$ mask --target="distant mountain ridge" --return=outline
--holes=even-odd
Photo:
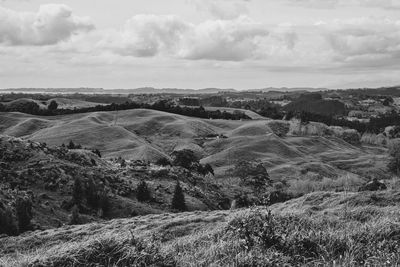
[[[140,87],[142,88],[128,89],[114,89],[92,88],[18,88],[0,89],[0,92],[30,93],[52,93],[63,94],[75,93],[98,94],[207,94],[228,93],[251,92],[280,92],[278,93],[287,92],[299,91],[306,92],[311,91],[328,90],[324,88],[288,88],[284,87],[280,88],[268,87],[270,88],[252,89],[243,90],[231,89],[210,88],[198,89],[189,89],[169,88],[165,88],[159,89],[151,87]]]

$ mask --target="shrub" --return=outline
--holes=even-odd
[[[271,182],[269,175],[266,169],[262,164],[258,162],[244,161],[239,161],[237,164],[236,162],[233,172],[234,175],[240,178],[242,183],[246,185],[252,186],[256,191],[260,191]]]
[[[0,204],[0,234],[13,235],[17,235],[18,233],[18,229],[16,221],[13,215],[12,210],[8,207],[6,207],[2,208],[1,202]]]
[[[151,200],[151,195],[146,182],[143,179],[138,185],[136,191],[136,197],[138,201],[142,202]]]
[[[173,197],[171,204],[171,208],[175,210],[182,211],[183,211],[187,210],[184,194],[179,182],[179,180],[176,184]]]
[[[70,217],[69,224],[72,225],[80,224],[82,223],[81,220],[79,212],[79,209],[77,205],[75,205],[72,209]]]
[[[86,188],[86,194],[87,204],[92,207],[94,208],[98,208],[99,206],[99,197],[98,190],[97,186],[94,181],[93,178],[89,178]]]
[[[48,106],[48,110],[52,111],[57,110],[58,106],[58,103],[54,100],[52,100]]]
[[[18,222],[19,230],[21,233],[31,229],[31,220],[33,216],[32,211],[32,203],[30,199],[26,197],[18,197],[16,201],[16,211]]]
[[[173,164],[176,166],[180,166],[187,169],[191,169],[193,166],[197,166],[199,163],[199,161],[192,150],[186,149],[182,149],[184,150],[174,151],[172,154],[173,160]]]
[[[400,142],[395,142],[390,145],[389,152],[390,157],[388,165],[387,165],[389,170],[394,173],[396,174],[400,174]]]
[[[110,207],[111,209],[111,204],[106,190],[104,189],[99,195],[99,205],[101,212],[101,217],[105,218],[106,217],[109,215]]]
[[[73,203],[79,206],[79,204],[80,206],[84,197],[84,191],[81,179],[78,177],[76,177],[74,181],[72,195],[72,199]]]
[[[157,165],[162,166],[170,166],[171,164],[171,163],[167,158],[163,157],[159,158],[156,162]]]

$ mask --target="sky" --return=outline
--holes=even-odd
[[[152,87],[161,88],[223,88],[250,89],[274,87],[355,88],[400,85],[400,0],[145,0],[0,0],[0,88],[38,87],[42,88],[69,87],[124,88]]]

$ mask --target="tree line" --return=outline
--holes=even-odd
[[[126,102],[121,104],[99,105],[93,107],[89,107],[69,109],[59,109],[57,104],[54,100],[50,103],[47,109],[41,109],[37,103],[33,102],[29,102],[21,103],[17,106],[9,107],[0,103],[0,112],[20,112],[34,115],[45,116],[50,116],[83,113],[107,111],[113,111],[137,109],[149,109],[187,116],[208,119],[242,120],[240,119],[251,120],[251,118],[242,112],[228,113],[230,112],[220,110],[212,111],[205,110],[202,106],[196,108],[190,107],[182,107],[167,100],[161,100],[153,104],[130,102]]]

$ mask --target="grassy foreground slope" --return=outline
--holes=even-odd
[[[0,265],[9,266],[181,266],[283,266],[378,266],[397,266],[400,262],[398,251],[400,243],[400,212],[399,208],[400,192],[391,190],[377,193],[350,193],[316,192],[288,202],[274,205],[270,207],[271,214],[266,208],[256,208],[240,210],[149,215],[127,219],[118,219],[103,223],[96,223],[28,233],[18,237],[10,237],[2,238],[0,244]]]

